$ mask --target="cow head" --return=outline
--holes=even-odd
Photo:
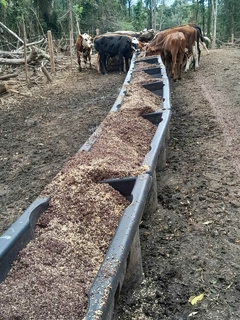
[[[138,40],[136,37],[133,37],[132,40],[132,44],[131,48],[135,51],[139,51],[138,48],[139,41]]]
[[[146,48],[146,56],[150,56],[155,55],[155,51],[154,48],[150,47],[152,46],[147,45]]]
[[[146,49],[148,45],[148,43],[147,42],[139,41],[138,47],[139,51],[146,51]]]
[[[85,33],[81,35],[82,39],[82,46],[86,48],[92,48],[93,46],[93,44],[91,40],[91,36],[86,33]]]
[[[152,46],[148,45],[146,47],[146,56],[158,55],[162,55],[163,51],[162,47],[157,45],[157,46],[150,47]]]

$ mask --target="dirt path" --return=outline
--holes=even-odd
[[[203,55],[199,71],[185,74],[181,82],[171,83],[171,93],[173,109],[170,141],[167,166],[163,172],[158,174],[159,193],[158,191],[159,209],[148,221],[143,221],[141,228],[141,236],[143,263],[145,278],[139,289],[121,297],[116,314],[115,319],[153,319],[186,320],[184,319],[233,320],[240,318],[239,292],[240,288],[239,268],[240,264],[240,191],[239,168],[240,137],[239,104],[239,67],[238,62],[239,50],[212,50],[210,55]],[[189,297],[204,294],[203,299],[194,305],[189,302]]]
[[[223,131],[223,137],[234,166],[240,176],[240,148],[238,147],[240,144],[240,87],[240,80],[238,74],[240,73],[239,58],[239,50],[235,50],[216,50],[211,53],[216,57],[216,61],[212,58],[208,64],[204,67],[203,72],[199,73],[196,79],[197,83],[201,88],[203,92],[204,98],[206,98],[218,121]],[[205,60],[209,58],[209,56],[205,56]],[[206,72],[207,77],[203,74]]]

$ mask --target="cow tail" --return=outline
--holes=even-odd
[[[212,41],[207,37],[205,35],[203,38],[205,42],[207,41],[209,43]]]

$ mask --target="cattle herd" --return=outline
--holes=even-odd
[[[80,71],[82,70],[81,61],[81,55],[86,65],[88,61],[91,68],[91,56],[94,48],[98,54],[98,71],[103,74],[107,74],[107,63],[108,59],[118,56],[118,66],[119,72],[124,72],[124,64],[126,73],[129,69],[129,64],[133,54],[136,51],[140,52],[145,56],[160,55],[167,70],[168,76],[173,78],[174,81],[182,78],[182,69],[188,71],[192,65],[195,71],[199,66],[200,56],[201,55],[200,44],[201,43],[208,53],[207,45],[205,44],[210,42],[209,38],[203,36],[201,28],[195,24],[188,24],[165,29],[157,33],[152,32],[152,39],[149,41],[144,41],[139,37],[134,36],[128,32],[117,32],[98,35],[93,38],[86,33],[78,35],[76,43],[77,57]]]

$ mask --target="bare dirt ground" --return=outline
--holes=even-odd
[[[211,51],[210,55],[203,55],[199,71],[184,74],[183,80],[171,84],[172,109],[171,134],[167,165],[164,171],[158,174],[158,188],[159,210],[147,221],[143,221],[141,228],[141,237],[144,273],[144,280],[139,289],[120,297],[115,319],[156,319],[183,320],[187,319],[228,320],[240,319],[240,277],[239,273],[240,263],[240,169],[240,82],[239,49],[220,49]],[[190,297],[203,298],[194,305],[189,302]]]
[[[139,288],[120,297],[114,319],[170,319],[182,319],[235,320],[240,318],[239,296],[240,292],[240,278],[239,274],[240,262],[240,180],[240,82],[239,49],[230,48],[210,51],[210,55],[203,54],[198,71],[184,74],[182,80],[171,84],[172,111],[171,134],[168,152],[167,166],[164,171],[158,174],[158,190],[159,208],[148,220],[141,223],[141,236],[144,276],[143,282]],[[32,96],[8,95],[1,96],[0,111],[0,233],[7,229],[10,225],[32,202],[40,193],[44,187],[56,174],[71,155],[75,154],[103,119],[114,103],[125,77],[125,74],[110,73],[106,76],[99,75],[96,70],[83,69],[83,72],[64,73],[44,88],[33,87],[29,92]],[[202,300],[192,305],[189,301],[189,297],[198,297],[202,294]]]

